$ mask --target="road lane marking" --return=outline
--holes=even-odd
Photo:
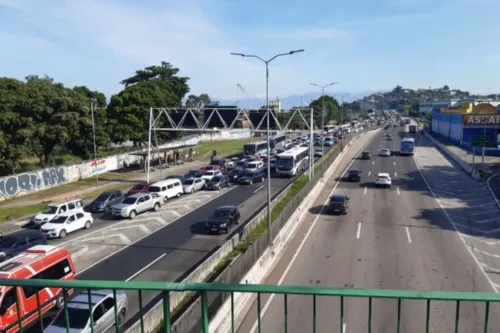
[[[374,165],[375,161],[372,161],[372,165]]]
[[[369,171],[368,176],[372,175],[371,174],[371,171]]]
[[[396,162],[393,163],[395,167],[396,163]]]
[[[397,173],[395,171],[394,176],[396,179],[397,177]]]
[[[361,153],[372,141],[375,136],[375,134],[362,148],[355,157],[344,170],[325,201],[309,228],[295,252],[293,256],[289,262],[279,280],[276,285],[281,285],[294,264],[298,256],[315,226],[317,222],[327,206],[329,199],[333,194],[336,189],[347,172],[354,163]],[[265,314],[270,306],[276,294],[271,294],[261,311],[261,318],[265,317]],[[255,333],[258,325],[258,320],[255,321],[249,333]]]
[[[406,228],[406,232],[409,244],[410,243],[412,243],[410,235],[410,232],[408,227],[404,227]]]
[[[360,238],[361,228],[361,222],[359,222],[358,225],[356,237],[356,239],[359,239]]]
[[[135,273],[127,279],[125,281],[127,282],[133,279],[142,273],[146,270],[164,257],[166,256],[166,253],[164,253],[157,258],[141,269]]]
[[[415,155],[412,156],[422,178],[426,184],[434,198],[455,231],[461,240],[464,246],[471,256],[473,260],[479,268],[488,283],[495,293],[498,293],[497,284],[495,284],[486,272],[482,266],[481,263],[474,254],[470,247],[469,247],[462,234],[458,229],[453,220],[448,214],[445,208],[437,198],[431,187],[428,183],[422,171],[418,162],[415,158]]]
[[[398,186],[397,189],[397,194],[400,195],[400,191]]]
[[[368,193],[367,192],[367,187],[365,186],[364,190],[364,194]]]
[[[260,187],[253,192],[254,194],[258,192],[259,191],[265,187],[263,186]]]

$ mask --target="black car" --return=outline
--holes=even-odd
[[[91,212],[95,212],[110,211],[112,206],[118,204],[125,198],[125,194],[120,191],[107,191],[102,193],[102,194],[89,204],[88,208]]]
[[[253,183],[262,182],[264,181],[264,177],[262,173],[258,172],[248,172],[248,171],[243,174],[238,176],[238,180],[241,185],[247,184],[252,185]]]
[[[348,206],[350,198],[348,196],[344,195],[334,195],[329,198],[328,212],[333,213],[347,214],[347,213],[349,206]]]
[[[361,158],[364,160],[370,160],[371,158],[371,153],[366,151],[362,152]]]
[[[238,177],[245,174],[245,171],[241,169],[232,169],[227,175],[230,182],[238,182]]]
[[[46,245],[47,241],[45,237],[41,231],[37,230],[25,230],[17,232],[4,236],[0,236],[0,261],[3,261],[9,259],[22,252],[36,245]]]
[[[209,218],[206,223],[206,229],[208,233],[228,233],[230,226],[234,224],[238,224],[240,219],[240,214],[236,206],[221,206],[215,210],[213,214]]]
[[[347,180],[353,182],[361,181],[361,175],[362,171],[358,169],[352,169],[348,171],[348,175]]]
[[[182,184],[187,178],[185,176],[175,175],[172,175],[168,176],[164,179],[178,179]]]
[[[214,157],[210,163],[210,165],[218,166],[222,169],[225,169],[226,167],[226,160],[223,158],[218,157]]]
[[[206,182],[205,189],[210,190],[219,190],[223,187],[227,187],[230,185],[229,178],[227,175],[220,175],[213,177],[207,184]]]
[[[203,174],[201,170],[189,170],[188,173],[187,173],[184,175],[185,179],[194,178],[201,178]]]

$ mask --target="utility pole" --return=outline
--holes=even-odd
[[[312,85],[318,87],[322,89],[322,117],[321,130],[323,133],[325,125],[324,122],[325,113],[324,98],[324,91],[326,87],[332,86],[338,83],[339,82],[333,82],[323,86],[315,83],[309,83]],[[324,144],[322,144],[322,148],[321,167],[321,174],[323,177],[324,169]]]
[[[97,152],[96,143],[95,128],[94,109],[94,102],[97,103],[97,100],[91,97],[90,102],[91,113],[92,123],[93,138],[94,156],[94,164],[96,172],[96,183],[97,185],[99,181],[97,159]]]
[[[270,135],[270,121],[269,98],[269,63],[275,59],[279,57],[290,55],[304,51],[304,49],[299,49],[297,50],[293,50],[286,53],[277,54],[268,60],[265,60],[259,56],[255,55],[239,53],[231,53],[231,55],[246,57],[255,58],[261,61],[265,64],[266,76],[266,102],[267,138],[267,214],[268,224],[269,242],[271,246],[273,243],[273,238],[271,224],[271,175],[270,162],[271,158]]]
[[[350,95],[348,92],[347,94],[341,95],[341,104],[342,102],[341,109],[341,125],[343,124],[344,110],[344,97]],[[343,134],[342,132],[341,143],[341,151],[343,151]]]

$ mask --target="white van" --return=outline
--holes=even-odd
[[[183,188],[180,179],[168,179],[153,184],[148,187],[148,192],[152,193],[156,193],[163,198],[164,203],[169,199],[175,197],[180,197],[183,192]]]
[[[50,203],[44,210],[36,215],[32,220],[32,221],[36,226],[40,226],[51,221],[58,215],[67,212],[71,212],[78,211],[83,212],[83,201],[80,199],[70,200],[66,201]]]

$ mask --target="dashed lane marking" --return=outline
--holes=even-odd
[[[400,190],[398,186],[397,189],[397,194],[400,195]]]
[[[361,222],[359,222],[358,225],[356,237],[356,239],[359,239],[360,238],[361,228]]]
[[[406,228],[406,232],[408,240],[408,242],[411,244],[412,243],[409,229],[408,227],[404,227]]]

